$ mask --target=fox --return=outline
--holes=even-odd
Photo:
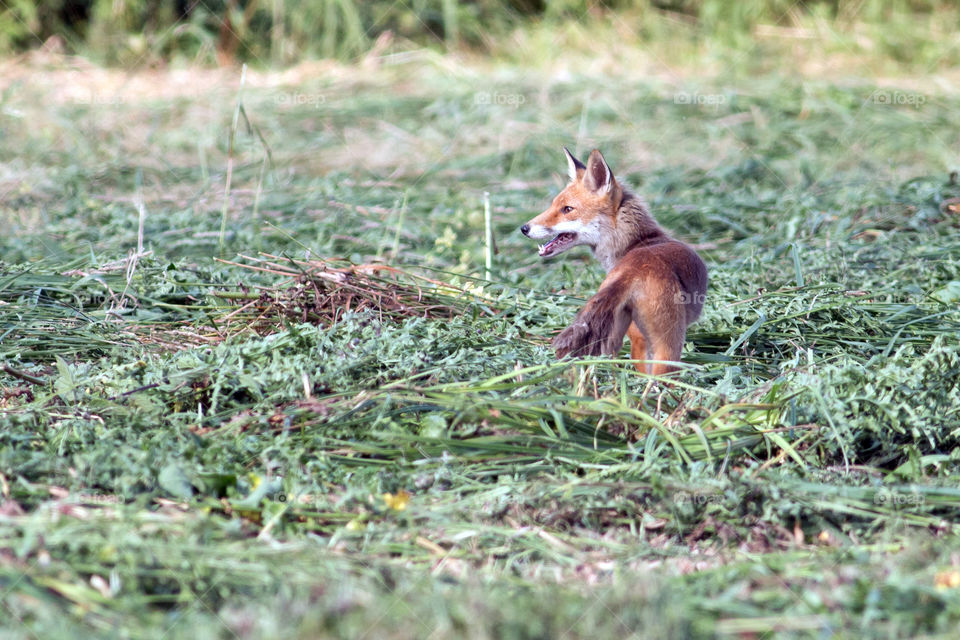
[[[692,247],[672,237],[656,222],[644,200],[616,179],[600,151],[595,148],[584,165],[565,146],[569,183],[553,200],[550,207],[519,228],[522,234],[533,239],[553,238],[538,248],[540,258],[550,259],[581,245],[588,246],[607,274],[596,294],[591,297],[569,326],[551,342],[559,358],[619,354],[625,334],[631,341],[630,355],[638,372],[661,376],[677,371],[688,326],[699,318],[704,303],[708,281],[707,266]]]

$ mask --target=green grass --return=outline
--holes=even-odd
[[[94,632],[121,637],[712,637],[898,637],[950,635],[960,619],[957,554],[960,375],[960,216],[955,207],[960,98],[924,80],[908,86],[819,78],[690,74],[670,77],[462,65],[428,55],[365,72],[330,65],[285,76],[249,72],[235,129],[239,73],[196,71],[202,82],[177,89],[174,73],[132,77],[54,67],[3,92],[0,274],[0,578],[4,631],[13,637],[54,637]],[[690,331],[680,384],[661,393],[623,359],[556,363],[548,345],[603,277],[585,252],[544,265],[516,228],[547,204],[564,169],[561,146],[603,149],[615,172],[646,196],[661,223],[701,249],[712,277],[704,316]],[[489,191],[498,252],[485,281],[484,193]],[[349,265],[384,264],[397,270],[350,270]]]

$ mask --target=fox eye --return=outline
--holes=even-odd
[[[563,214],[567,214],[571,212],[574,208],[570,206],[564,206],[560,209]]]

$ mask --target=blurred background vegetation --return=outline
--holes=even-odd
[[[411,45],[480,52],[503,51],[511,36],[522,29],[570,27],[610,22],[614,18],[625,23],[638,40],[656,41],[686,36],[696,42],[719,41],[746,47],[758,36],[794,39],[813,38],[843,43],[843,47],[904,62],[944,66],[958,64],[960,57],[954,45],[945,56],[942,40],[955,40],[960,26],[960,7],[948,0],[880,0],[795,2],[791,0],[617,0],[602,2],[582,0],[310,0],[6,0],[0,4],[0,55],[44,47],[84,56],[104,64],[146,66],[175,62],[226,64],[241,61],[263,67],[289,64],[316,57],[350,59],[368,52],[380,38]]]
[[[0,0],[0,638],[435,638],[908,638],[956,638],[960,615],[960,5],[944,1],[620,0]],[[516,228],[543,208],[563,182],[562,145],[581,153],[599,146],[621,178],[647,197],[660,223],[700,250],[710,268],[710,301],[689,334],[688,371],[676,387],[653,393],[626,362],[556,363],[548,341],[597,289],[604,275],[586,250],[546,265]]]

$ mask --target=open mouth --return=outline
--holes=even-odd
[[[572,232],[564,232],[559,234],[550,241],[544,245],[540,245],[538,251],[540,257],[549,257],[563,251],[571,246],[577,238],[577,234]]]

